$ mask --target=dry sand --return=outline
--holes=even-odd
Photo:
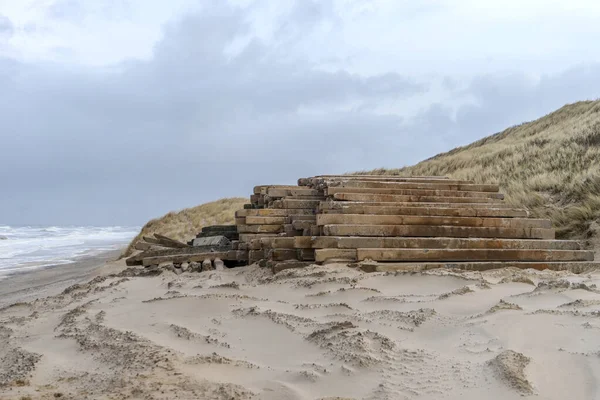
[[[289,270],[273,275],[267,270],[251,267],[212,272],[156,275],[142,269],[126,269],[120,264],[108,264],[90,283],[78,284],[52,296],[19,303],[0,309],[0,398],[9,399],[361,399],[600,399],[600,272],[576,276],[567,272],[544,272],[508,270],[462,273],[436,270],[422,273],[365,273],[338,265]]]

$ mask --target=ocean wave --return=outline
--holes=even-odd
[[[16,227],[1,226],[0,234],[8,239],[0,241],[0,271],[4,272],[35,268],[39,268],[75,261],[78,257],[93,255],[116,249],[127,244],[138,232],[138,227],[123,227],[119,226],[107,227],[79,226],[22,226]]]

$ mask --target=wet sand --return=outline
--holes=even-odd
[[[126,269],[122,262],[106,264],[91,282],[74,285],[56,294],[0,309],[0,340],[7,344],[0,349],[0,398],[65,399],[337,399],[600,399],[600,271],[577,275],[566,272],[499,270],[481,273],[435,270],[418,273],[367,273],[337,265],[283,271],[275,275],[256,266],[220,271],[176,274],[166,271],[158,275],[142,268]]]
[[[23,301],[30,301],[40,297],[55,295],[67,287],[76,283],[88,281],[99,274],[101,269],[113,264],[113,263],[120,255],[123,250],[115,250],[88,257],[84,257],[73,263],[54,266],[33,270],[29,270],[2,278],[0,281],[0,308],[14,302]]]

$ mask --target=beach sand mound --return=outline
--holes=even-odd
[[[522,354],[511,350],[505,350],[493,359],[490,361],[490,365],[497,371],[502,380],[522,394],[531,394],[534,392],[530,382],[527,379],[525,373],[525,369],[531,360]]]

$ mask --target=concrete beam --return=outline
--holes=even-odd
[[[357,249],[316,249],[315,252],[315,261],[321,263],[326,261],[329,259],[338,259],[352,261],[356,261],[357,257]]]
[[[359,204],[344,202],[340,202],[338,207],[325,209],[324,211],[334,212],[344,214],[392,215],[407,215],[430,216],[465,217],[528,217],[528,213],[526,210],[513,208],[493,208],[443,207],[408,207],[386,206],[369,206],[364,203]]]
[[[422,237],[349,237],[319,236],[317,237],[309,237],[311,246],[316,249],[325,248],[337,248],[346,249],[367,248],[410,248],[433,249],[437,248],[460,249],[545,249],[568,250],[580,250],[581,246],[577,241],[567,240],[514,239],[476,238],[459,238],[437,237],[432,238]]]
[[[325,190],[325,195],[330,196],[337,194],[362,194],[386,194],[408,196],[425,196],[448,197],[488,198],[495,199],[504,199],[504,194],[500,193],[490,192],[462,191],[450,190],[411,189],[379,188],[330,187]]]
[[[275,249],[275,248],[286,249],[294,249],[295,247],[295,237],[279,237],[271,239],[271,247]]]
[[[278,209],[268,208],[266,209],[245,209],[236,211],[235,214],[236,217],[247,217],[251,216],[260,217],[275,217],[279,216],[302,215],[314,215],[314,210],[312,209],[307,210],[299,209]]]
[[[360,269],[366,272],[391,272],[395,271],[412,272],[417,272],[426,270],[442,268],[452,270],[460,270],[483,271],[504,268],[532,269],[541,270],[570,271],[574,273],[583,273],[600,268],[600,263],[596,262],[528,262],[507,261],[503,262],[450,262],[428,263],[416,263],[412,262],[402,263],[390,263],[362,262],[356,265]]]
[[[275,188],[268,188],[266,192],[267,195],[273,198],[291,197],[314,196],[323,196],[323,192],[321,191],[304,187],[300,187],[296,186],[297,187]]]
[[[312,239],[314,238],[310,236],[298,236],[294,237],[293,247],[297,249],[309,249],[313,248],[312,243]]]
[[[298,255],[296,249],[281,249],[275,248],[268,251],[268,257],[274,261],[298,260]]]
[[[499,199],[488,198],[454,197],[428,196],[381,194],[355,193],[336,193],[332,195],[334,200],[347,201],[374,202],[410,202],[433,203],[493,203],[495,204],[503,202]]]
[[[287,261],[281,262],[271,261],[267,262],[267,267],[272,269],[272,272],[275,274],[284,270],[289,269],[302,268],[310,266],[312,264],[311,262],[295,261],[289,260],[291,261]]]
[[[257,234],[248,233],[244,234],[240,234],[239,236],[240,244],[249,242],[254,239],[258,239],[268,237],[278,237],[279,235],[280,234],[272,233],[263,233]]]
[[[427,225],[450,226],[494,227],[515,228],[552,228],[551,220],[522,218],[462,217],[428,216],[423,216],[411,215],[407,216],[401,215],[374,215],[352,214],[321,214],[317,216],[316,226],[339,224],[356,225],[362,224],[367,225]]]
[[[499,192],[499,185],[475,184],[449,184],[445,182],[441,183],[435,183],[423,182],[419,183],[411,182],[386,182],[376,181],[348,180],[350,181],[331,182],[329,188],[335,187],[348,188],[374,188],[397,189],[416,189],[439,190],[467,191],[482,192]]]
[[[521,249],[404,249],[398,249],[360,248],[357,251],[357,258],[359,262],[365,260],[398,262],[405,261],[494,261],[593,261],[594,257],[594,253],[590,251],[574,250],[543,250]]]
[[[247,225],[282,225],[287,223],[288,217],[284,216],[278,217],[270,217],[250,216],[246,216],[245,219]]]
[[[507,228],[485,227],[438,226],[405,225],[324,225],[323,230],[323,236],[359,236],[382,237],[389,236],[416,237],[440,237],[505,238],[554,239],[555,235],[554,229],[536,228]]]
[[[204,252],[202,253],[194,253],[186,254],[168,255],[151,257],[147,257],[142,260],[142,265],[147,266],[153,265],[157,265],[164,262],[171,262],[175,264],[186,262],[201,262],[207,259],[214,260],[215,258],[219,258],[223,260],[230,260],[228,252]]]
[[[386,201],[353,201],[329,201],[321,202],[317,210],[319,212],[323,212],[339,210],[346,206],[388,207],[405,208],[413,207],[426,208],[430,207],[441,208],[465,208],[486,209],[491,208],[495,209],[500,208],[513,208],[515,207],[507,203],[500,202],[494,203],[460,203],[438,202],[409,202],[405,201],[401,202]]]
[[[256,234],[263,233],[279,233],[283,232],[283,225],[237,225],[239,234],[248,233],[252,233]]]

